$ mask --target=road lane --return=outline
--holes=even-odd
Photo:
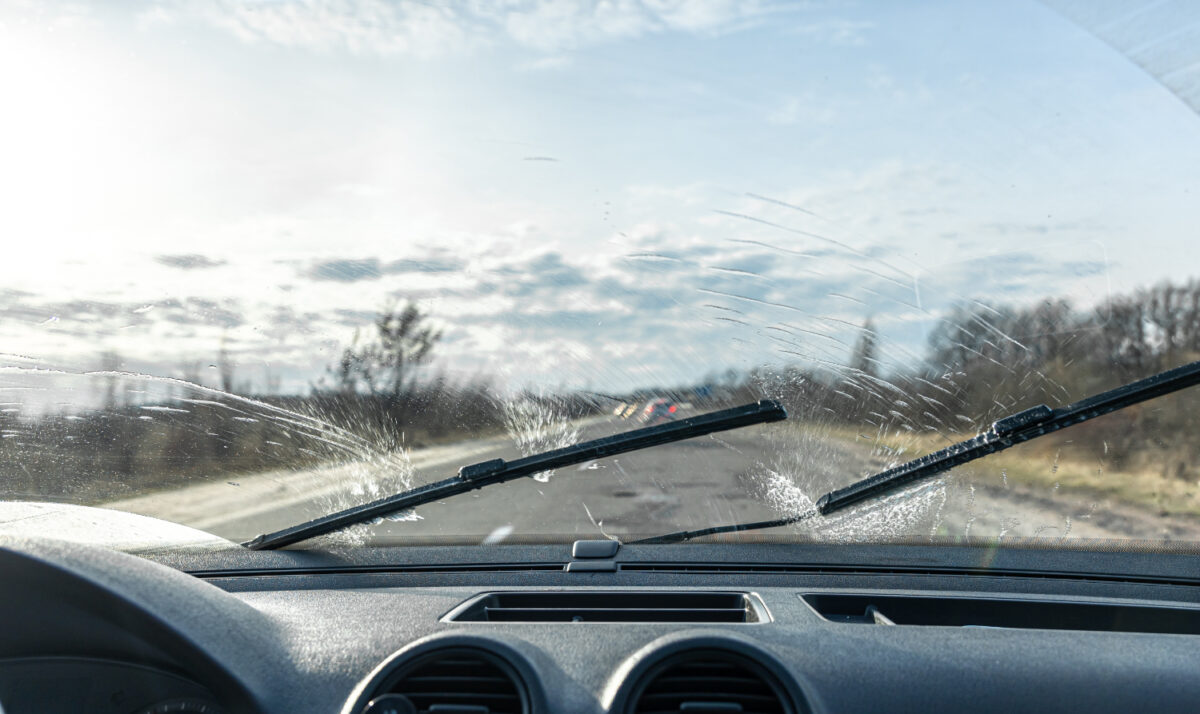
[[[385,522],[374,529],[379,534],[430,537],[467,534],[482,537],[506,529],[523,534],[600,536],[601,530],[619,533],[651,533],[674,524],[701,525],[717,521],[773,518],[776,512],[745,486],[751,470],[760,467],[754,457],[766,426],[695,439],[558,470],[547,482],[523,479],[421,507],[419,521]],[[234,540],[246,540],[259,533],[284,527],[376,497],[360,485],[385,478],[384,469],[399,470],[403,465],[383,463],[342,464],[297,472],[282,471],[243,476],[107,503],[108,507],[163,518],[200,528]],[[513,459],[522,456],[510,437],[503,436],[410,452],[413,474],[402,486],[415,486],[452,476],[461,465],[496,458]],[[580,440],[592,439],[636,426],[629,422],[605,419],[582,422]]]
[[[872,455],[866,445],[820,436],[798,424],[758,426],[670,444],[559,470],[545,482],[529,477],[420,507],[417,520],[377,523],[368,532],[391,539],[456,537],[468,541],[501,540],[516,535],[559,539],[640,536],[727,523],[770,519],[808,509],[812,498],[887,466]],[[1200,539],[1200,529],[1191,520],[1159,517],[1138,509],[1067,492],[1041,493],[1018,487],[1002,488],[975,482],[968,468],[893,502],[774,531],[778,534],[833,540],[875,540],[965,536]],[[109,507],[165,518],[240,541],[386,494],[386,489],[417,485],[448,477],[464,464],[495,458],[513,459],[522,455],[507,435],[410,452],[412,474],[407,481],[387,476],[405,468],[401,462],[348,463],[304,471],[258,474],[115,502]],[[594,419],[579,424],[582,441],[634,426],[620,420]],[[333,540],[361,540],[367,529],[356,529]]]

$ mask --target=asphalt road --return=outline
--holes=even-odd
[[[755,495],[747,480],[758,465],[753,455],[760,450],[765,426],[677,443],[558,470],[545,481],[526,478],[419,507],[419,519],[377,524],[370,530],[377,535],[426,537],[463,536],[502,538],[512,534],[601,538],[607,534],[651,534],[671,529],[776,517],[776,511]],[[415,486],[452,476],[461,465],[496,458],[513,459],[522,456],[511,437],[499,437],[410,452],[412,472],[407,479],[388,478],[387,471],[403,471],[404,464],[355,463],[296,473],[280,472],[253,475],[109,503],[110,507],[181,522],[238,541],[385,495],[393,487]],[[600,418],[578,425],[582,441],[638,425]],[[361,528],[349,538],[363,536]]]
[[[464,540],[501,542],[523,536],[565,539],[642,536],[721,524],[770,519],[809,509],[812,498],[887,466],[873,459],[864,446],[814,437],[792,424],[771,424],[694,439],[559,470],[547,480],[522,479],[423,506],[409,520],[384,522],[335,535],[333,540],[357,542],[369,536],[421,539],[451,536]],[[836,541],[968,536],[1060,538],[1135,538],[1200,540],[1200,528],[1190,521],[1165,518],[1120,504],[1098,501],[1085,494],[1035,492],[1014,486],[1001,488],[976,484],[968,474],[940,479],[876,505],[773,532]],[[338,465],[302,472],[274,472],[197,485],[108,504],[114,508],[172,520],[239,541],[385,495],[399,489],[446,478],[463,465],[494,458],[520,458],[513,438],[503,436],[411,452],[407,462],[385,459]],[[582,441],[636,426],[606,417],[576,424]]]

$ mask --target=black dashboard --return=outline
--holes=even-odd
[[[622,547],[612,555],[589,558],[565,545],[385,547],[335,551],[168,553],[141,557],[47,540],[0,540],[0,628],[0,703],[7,714],[70,712],[330,712],[357,713],[739,712],[1194,711],[1200,692],[1200,558],[1186,554],[934,546],[861,546],[746,544]]]
[[[154,667],[117,660],[63,656],[10,658],[0,663],[0,691],[5,712],[86,712],[90,714],[168,714],[172,712],[215,714],[223,710],[214,695],[201,685],[182,675]]]

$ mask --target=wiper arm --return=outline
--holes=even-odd
[[[785,409],[776,401],[764,400],[756,403],[723,410],[601,438],[511,461],[496,459],[462,467],[457,476],[422,486],[369,503],[324,516],[308,522],[272,533],[261,535],[242,545],[254,550],[275,549],[359,523],[491,485],[554,469],[588,462],[597,459],[709,434],[788,418]]]
[[[985,433],[884,471],[822,496],[811,510],[791,516],[772,520],[711,527],[697,530],[677,532],[631,542],[644,544],[681,542],[708,535],[778,527],[806,520],[819,514],[828,515],[862,502],[888,494],[915,482],[944,472],[953,468],[1022,443],[1159,396],[1169,394],[1200,383],[1200,360],[1093,396],[1057,409],[1040,405],[997,420]]]

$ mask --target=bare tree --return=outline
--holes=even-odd
[[[119,407],[117,389],[119,378],[111,374],[105,378],[103,405],[105,410],[111,411]],[[106,350],[100,354],[100,368],[101,372],[113,373],[121,369],[122,359],[116,351]]]
[[[411,301],[402,307],[391,301],[378,315],[374,324],[374,334],[364,341],[357,330],[351,344],[344,349],[337,363],[326,370],[337,390],[345,397],[356,395],[368,397],[376,406],[377,419],[384,432],[396,436],[404,423],[419,386],[420,368],[430,360],[432,351],[443,335],[441,330],[429,324],[429,316]]]
[[[401,309],[393,302],[384,309],[376,320],[376,341],[366,347],[364,365],[363,378],[372,392],[393,401],[410,394],[416,383],[418,368],[427,362],[433,347],[442,339],[442,332],[427,324],[427,315],[411,302]]]
[[[220,384],[222,391],[233,394],[235,390],[234,377],[235,366],[229,354],[227,347],[227,339],[223,336],[221,340],[218,356],[217,363],[220,379]]]
[[[877,335],[872,320],[868,317],[863,324],[860,335],[853,352],[849,365],[853,369],[871,376],[878,376],[877,341]]]
[[[264,363],[264,385],[263,394],[269,396],[279,394],[281,385],[281,376],[273,372],[269,363]]]

